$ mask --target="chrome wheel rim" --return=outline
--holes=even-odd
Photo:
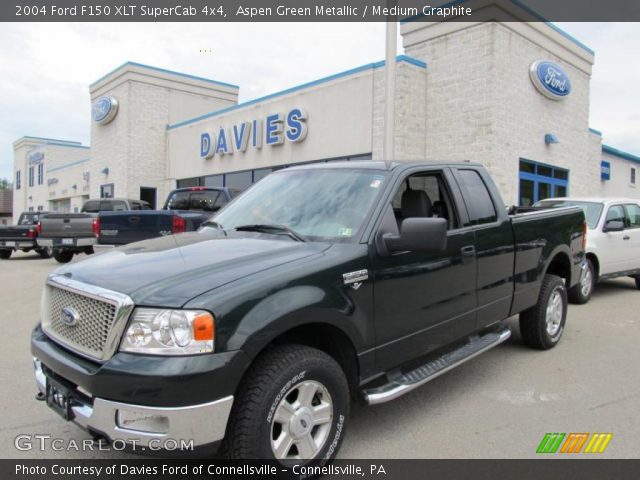
[[[564,309],[562,298],[557,288],[552,293],[549,299],[546,310],[546,329],[548,334],[553,337],[557,334],[560,328]]]
[[[298,383],[285,394],[275,410],[271,424],[271,446],[274,457],[280,460],[296,459],[311,459],[316,457],[325,444],[330,433],[333,417],[333,405],[331,397],[326,388],[319,382],[310,380]]]
[[[581,292],[584,297],[588,296],[591,291],[593,280],[593,276],[591,268],[587,267],[581,281]]]

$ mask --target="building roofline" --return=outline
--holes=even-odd
[[[601,137],[603,136],[602,132],[596,129],[589,127],[588,130],[591,133],[597,135]]]
[[[609,145],[603,144],[602,147],[602,151],[609,154],[635,162],[640,164],[640,156],[635,155],[621,150],[616,148]]]
[[[82,143],[78,141],[73,141],[43,137],[25,135],[21,137],[13,142],[14,145],[18,143],[23,140],[35,140],[47,144],[55,144],[67,146],[82,146]]]
[[[552,29],[592,55],[594,55],[595,51],[576,38],[547,19],[527,5],[523,2],[518,0],[510,0],[510,2],[524,11],[536,18],[542,23],[544,23]],[[410,16],[400,20],[400,24],[404,24],[412,22],[424,17],[426,16],[422,13],[419,14],[411,17]],[[470,0],[452,0],[440,6],[443,7],[448,7],[458,5],[465,3]]]
[[[365,71],[371,70],[385,66],[385,60],[380,61],[367,64],[301,84],[270,94],[231,106],[189,119],[168,125],[166,129],[171,130],[226,113],[267,100],[285,95],[331,81]],[[427,69],[427,63],[420,60],[406,55],[399,55],[395,57],[397,62],[403,62],[423,69]]]
[[[73,162],[49,169],[47,169],[47,173],[53,172],[61,170],[87,162],[91,159],[90,158],[86,158],[84,159],[78,160]]]
[[[182,77],[214,84],[238,90],[240,86],[232,84],[211,79],[175,71],[157,67],[139,63],[130,61],[127,61],[90,84],[89,88],[91,88],[98,84],[116,72],[128,66],[142,68],[162,73],[174,75]]]

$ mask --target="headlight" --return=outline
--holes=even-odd
[[[214,318],[209,312],[197,310],[177,310],[142,308],[136,308],[133,314],[120,346],[120,351],[141,353],[157,355],[191,355],[212,352],[214,347]]]

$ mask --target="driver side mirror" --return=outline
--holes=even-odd
[[[382,236],[382,242],[387,252],[408,251],[441,251],[446,249],[448,221],[443,218],[421,217],[406,218],[402,222],[399,235],[387,233]]]
[[[604,229],[603,227],[603,232],[615,232],[622,231],[625,229],[625,225],[623,221],[619,220],[610,220],[605,223]]]

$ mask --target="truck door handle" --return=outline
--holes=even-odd
[[[471,257],[475,255],[475,247],[473,246],[465,246],[461,248],[461,250],[462,256],[467,257]]]
[[[630,240],[630,237],[628,235],[624,235],[626,236],[623,236],[623,240]]]

